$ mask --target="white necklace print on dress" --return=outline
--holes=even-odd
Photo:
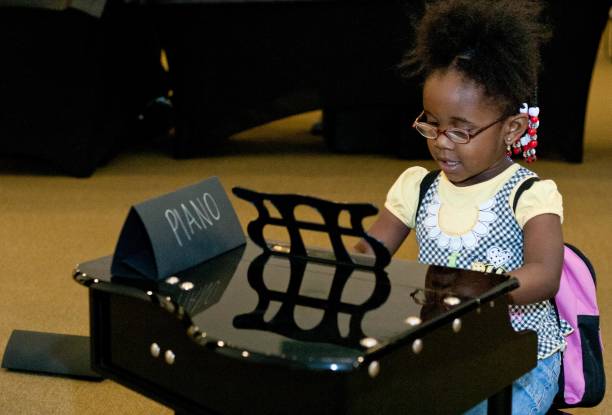
[[[427,216],[423,223],[427,230],[427,238],[437,241],[438,248],[447,249],[453,252],[457,252],[464,248],[467,249],[473,249],[478,245],[479,239],[485,236],[489,233],[489,225],[497,219],[497,214],[492,210],[496,203],[495,196],[476,207],[464,209],[460,213],[464,219],[462,222],[470,224],[462,227],[452,226],[453,221],[447,221],[441,220],[442,216],[451,212],[443,212],[445,207],[441,203],[438,195],[436,192],[427,208]]]

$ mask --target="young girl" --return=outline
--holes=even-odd
[[[416,229],[420,262],[471,269],[503,271],[519,280],[521,287],[511,293],[510,319],[515,330],[534,329],[538,338],[538,366],[513,384],[513,414],[546,414],[556,393],[566,326],[560,327],[550,301],[558,288],[563,257],[562,222],[562,200],[553,181],[540,180],[520,196],[515,211],[512,206],[516,187],[534,173],[512,162],[508,154],[516,147],[531,162],[534,158],[534,142],[538,118],[533,108],[528,115],[523,104],[535,90],[539,64],[539,47],[546,34],[537,21],[539,7],[535,2],[524,0],[452,0],[438,2],[429,7],[417,30],[416,48],[403,66],[416,66],[424,78],[423,109],[412,126],[427,140],[429,150],[441,171],[418,205],[420,183],[428,171],[420,167],[411,167],[402,174],[389,190],[385,206],[369,232],[394,253],[412,229]],[[486,413],[486,401],[469,410],[469,414]],[[363,240],[356,248],[362,252],[371,252]]]

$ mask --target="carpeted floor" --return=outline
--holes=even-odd
[[[381,206],[387,190],[399,173],[414,162],[381,156],[330,154],[320,138],[309,135],[308,130],[320,114],[309,113],[276,122],[236,136],[229,144],[228,150],[208,158],[177,161],[160,152],[142,151],[121,154],[87,180],[31,172],[29,168],[3,159],[0,169],[0,349],[4,349],[12,329],[22,329],[88,335],[88,291],[71,280],[71,272],[76,263],[112,253],[121,227],[131,205],[214,175],[219,176],[227,192],[235,185],[271,192],[297,192],[340,201],[372,202]],[[582,248],[591,258],[599,274],[599,297],[607,367],[612,369],[612,294],[610,242],[607,237],[612,235],[612,217],[609,210],[612,201],[612,63],[602,49],[594,75],[587,117],[585,162],[578,165],[542,160],[533,167],[541,176],[554,178],[564,196],[565,209],[564,238]],[[95,383],[0,370],[0,414],[170,414],[169,410],[110,381]],[[243,225],[255,216],[255,211],[243,202],[230,196]],[[575,414],[612,414],[612,396],[597,407],[590,410],[573,410]],[[413,237],[397,253],[401,258],[415,258],[416,249]],[[432,163],[425,161],[417,163],[431,168]],[[316,237],[309,242],[320,245]]]

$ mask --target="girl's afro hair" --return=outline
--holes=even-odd
[[[531,0],[442,0],[429,3],[424,16],[417,27],[415,48],[404,60],[400,66],[404,74],[418,74],[426,78],[434,72],[441,70],[454,69],[483,87],[485,94],[496,102],[507,115],[516,113],[521,104],[535,93],[540,63],[540,46],[549,36],[549,30],[538,21],[541,7],[537,1]]]

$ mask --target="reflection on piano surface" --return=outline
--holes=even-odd
[[[345,287],[354,270],[353,267],[340,265],[336,266],[327,298],[322,298],[301,294],[307,266],[307,261],[289,257],[290,270],[289,282],[286,291],[269,289],[264,282],[264,269],[271,255],[265,252],[253,260],[248,271],[248,280],[251,287],[257,292],[259,299],[255,310],[247,314],[237,315],[232,322],[236,328],[273,332],[292,339],[318,343],[329,343],[358,348],[361,340],[366,337],[362,329],[362,321],[366,312],[377,308],[387,300],[390,292],[389,281],[384,270],[373,270],[374,286],[370,293],[364,293],[367,298],[362,304],[347,303],[342,301],[342,295]],[[295,320],[300,308],[308,308],[308,312],[321,311],[322,316],[313,328],[302,329]],[[267,321],[263,318],[272,302],[280,303],[278,311]],[[339,326],[340,315],[348,316],[348,334],[342,335]]]

